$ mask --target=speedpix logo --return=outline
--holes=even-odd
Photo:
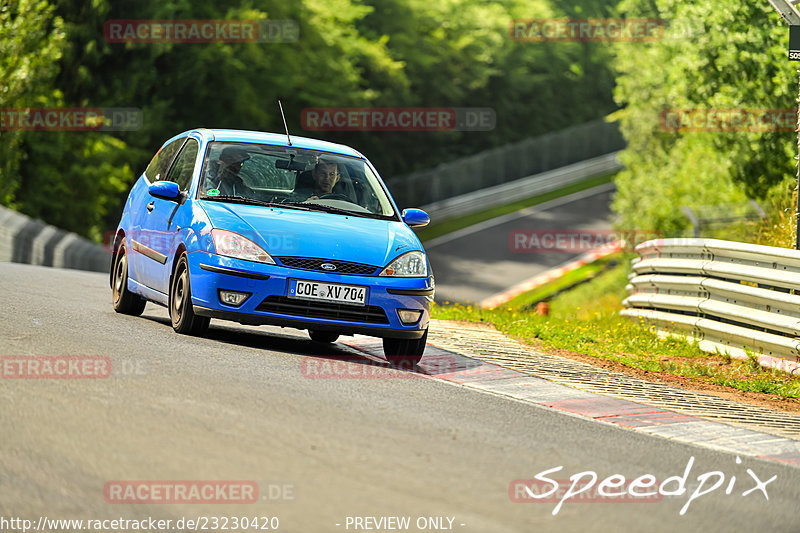
[[[565,502],[612,502],[623,503],[657,501],[666,496],[681,497],[689,493],[687,486],[695,460],[693,456],[689,459],[682,475],[671,476],[660,482],[653,474],[644,474],[630,481],[620,474],[615,474],[599,480],[596,472],[592,471],[579,472],[570,476],[568,480],[554,479],[550,476],[564,469],[560,466],[541,471],[531,480],[514,480],[509,485],[509,498],[516,503],[557,503],[551,514],[557,515]],[[765,500],[769,500],[767,486],[777,479],[777,474],[763,481],[752,469],[746,468],[747,477],[739,481],[736,475],[728,477],[721,471],[711,471],[696,475],[696,484],[678,514],[684,515],[694,501],[724,487],[724,495],[746,497],[752,494],[762,494]],[[736,465],[742,464],[741,457],[736,456]]]

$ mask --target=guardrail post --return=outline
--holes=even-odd
[[[681,206],[680,209],[687,217],[690,221],[693,226],[693,235],[696,239],[699,237],[700,225],[701,223],[699,219],[694,213],[688,206]]]

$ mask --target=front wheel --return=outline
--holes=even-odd
[[[127,286],[128,278],[128,262],[125,244],[121,243],[112,266],[113,270],[112,299],[113,308],[118,313],[136,316],[141,315],[146,305],[146,301],[137,295],[129,291]]]
[[[173,329],[179,334],[200,335],[209,327],[210,318],[196,316],[193,310],[188,266],[188,260],[183,254],[176,265],[170,290],[169,301],[169,311]]]
[[[384,353],[388,362],[396,366],[402,366],[413,367],[420,361],[423,355],[426,345],[428,330],[426,329],[422,337],[418,339],[397,339],[383,338]]]

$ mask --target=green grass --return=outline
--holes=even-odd
[[[437,224],[435,223],[417,232],[417,236],[424,242],[487,220],[494,218],[571,194],[592,188],[603,184],[612,182],[616,173],[593,178],[571,185],[559,190],[535,196],[512,203],[456,218],[450,219]]]
[[[657,335],[654,327],[643,322],[623,318],[618,313],[626,293],[627,275],[630,270],[629,256],[625,256],[616,267],[598,274],[590,281],[558,295],[550,303],[550,316],[540,316],[531,310],[526,310],[522,307],[538,299],[547,292],[542,287],[519,297],[503,306],[490,310],[460,305],[435,305],[431,313],[434,319],[457,320],[493,323],[501,332],[547,349],[563,349],[613,361],[638,369],[681,376],[702,382],[726,386],[745,391],[765,393],[790,398],[800,398],[800,378],[784,373],[755,366],[749,361],[742,361],[719,354],[711,354],[701,351],[696,344],[681,337],[664,338]],[[559,282],[554,282],[550,288],[557,287]]]
[[[568,272],[564,276],[544,284],[532,290],[519,295],[508,302],[507,306],[516,308],[520,308],[533,305],[537,302],[548,299],[560,291],[563,291],[578,283],[592,279],[608,267],[613,262],[618,262],[622,259],[622,254],[612,254]]]

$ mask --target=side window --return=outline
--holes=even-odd
[[[170,170],[166,180],[176,182],[179,186],[181,191],[185,191],[189,188],[199,148],[199,142],[193,139],[189,139],[180,153],[175,163]]]
[[[157,181],[165,179],[166,173],[170,165],[178,151],[185,141],[185,138],[180,138],[163,147],[153,158],[145,171],[145,175],[151,183]]]

